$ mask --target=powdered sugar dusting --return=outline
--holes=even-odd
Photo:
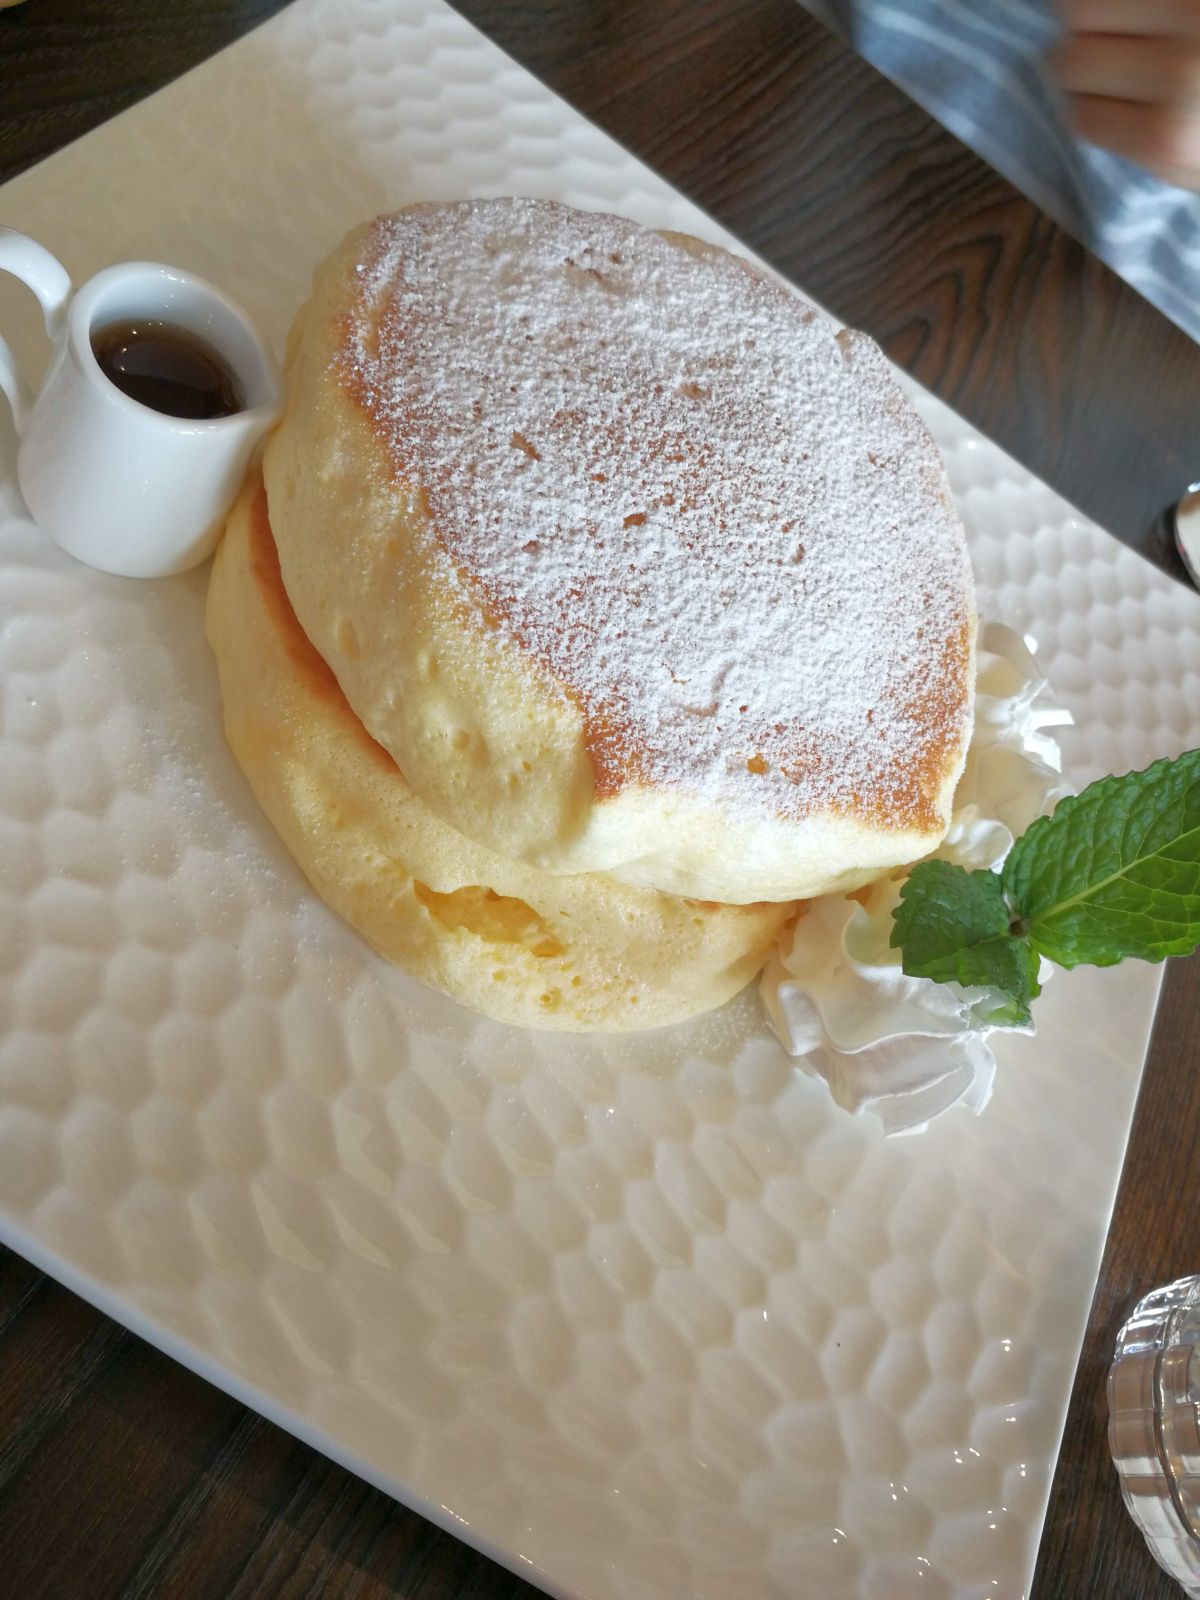
[[[934,446],[869,339],[834,332],[791,294],[724,254],[693,255],[629,222],[526,199],[415,208],[372,225],[341,360],[342,374],[387,442],[398,476],[423,488],[437,539],[490,616],[547,666],[584,710],[600,794],[640,780],[798,817],[817,810],[858,811],[902,826],[929,826],[932,798],[969,729],[970,577],[964,542]]]

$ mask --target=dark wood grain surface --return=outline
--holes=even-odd
[[[461,0],[458,8],[564,95],[840,316],[873,332],[895,359],[1126,543],[1148,547],[1160,511],[1200,471],[1200,351],[992,172],[788,0]],[[32,1600],[265,1597],[531,1597],[536,1591],[328,1462],[146,1346],[13,1255],[0,1251],[0,1594]],[[1179,1593],[1152,1563],[1121,1505],[1105,1442],[1104,1374],[1117,1325],[1140,1292],[1200,1265],[1200,958],[1170,970],[1056,1475],[1032,1600],[1165,1600]],[[279,8],[276,1],[33,0],[0,16],[0,178],[10,176],[173,77]]]

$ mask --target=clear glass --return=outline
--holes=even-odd
[[[1193,1596],[1200,1597],[1200,1276],[1180,1280],[1143,1297],[1119,1333],[1108,1381],[1110,1447],[1119,1473],[1124,1500],[1159,1564]]]
[[[1177,550],[1195,586],[1200,589],[1200,484],[1191,484],[1184,496],[1168,515],[1168,524],[1173,531]]]

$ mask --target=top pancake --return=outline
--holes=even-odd
[[[941,839],[970,732],[974,619],[969,561],[935,447],[872,342],[831,328],[787,291],[718,249],[542,201],[508,200],[415,207],[356,230],[322,268],[288,347],[288,411],[266,454],[265,474],[285,585],[299,620],[336,675],[351,706],[437,815],[494,850],[558,871],[607,870],[632,882],[713,900],[791,899],[850,887],[925,853]]]

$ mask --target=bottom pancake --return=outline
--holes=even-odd
[[[435,816],[350,710],[329,668],[301,630],[284,590],[261,482],[256,473],[235,506],[213,568],[207,607],[207,633],[217,660],[228,743],[269,819],[321,898],[355,927],[381,955],[479,1013],[508,1023],[576,1031],[636,1029],[671,1023],[722,1004],[758,973],[791,906],[777,904],[713,905],[628,886],[601,874],[552,875],[474,845]]]

